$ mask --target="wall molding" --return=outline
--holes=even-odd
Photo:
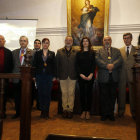
[[[125,25],[109,25],[109,32],[108,30],[109,34],[121,34],[127,32],[136,33],[140,33],[140,24],[127,24]]]
[[[67,34],[67,27],[56,27],[54,28],[37,28],[36,33],[37,36],[47,35],[50,36],[66,36]]]
[[[127,24],[123,25],[109,25],[109,26],[108,30],[109,29],[108,33],[111,34],[122,34],[126,32],[136,33],[140,33],[140,24]],[[46,35],[49,36],[66,36],[67,34],[67,27],[55,27],[53,28],[37,28],[36,33],[37,37]]]

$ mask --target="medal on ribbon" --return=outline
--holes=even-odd
[[[112,57],[108,56],[108,59],[111,60],[111,58]]]
[[[44,63],[44,66],[47,66],[47,63]]]

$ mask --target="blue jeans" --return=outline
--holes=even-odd
[[[50,104],[51,98],[51,91],[53,83],[52,78],[53,80],[53,75],[47,74],[44,72],[36,74],[36,80],[38,91],[39,101],[40,105],[40,109],[43,111],[43,110],[48,111],[49,111]]]

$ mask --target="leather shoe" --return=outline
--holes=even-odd
[[[102,115],[100,119],[102,121],[106,121],[107,120],[107,116],[103,115]]]
[[[40,110],[40,106],[37,104],[36,103],[37,110]]]
[[[46,111],[42,110],[40,115],[39,118],[40,119],[44,118],[44,114],[46,114],[44,112]]]
[[[69,111],[68,114],[68,118],[71,119],[73,117],[72,112]]]
[[[5,114],[3,114],[2,119],[6,119],[7,117],[7,115]]]
[[[62,116],[63,118],[67,118],[68,114],[67,111],[63,111],[63,115]]]
[[[136,120],[136,116],[132,116],[133,119]]]
[[[108,115],[108,119],[112,121],[115,121],[115,117],[112,115]]]
[[[14,114],[12,117],[12,119],[18,118],[20,115],[18,114]]]
[[[119,118],[124,116],[124,114],[119,114],[119,113],[114,117]]]
[[[49,111],[45,111],[45,116],[44,117],[47,121],[49,118]]]

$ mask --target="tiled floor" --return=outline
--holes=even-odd
[[[43,119],[39,120],[38,117],[40,115],[40,111],[36,110],[35,106],[33,106],[31,114],[32,114],[31,123],[31,140],[45,140],[48,134],[52,133],[55,134],[65,134],[83,136],[101,137],[110,138],[117,138],[121,140],[136,140],[136,125],[130,114],[129,106],[127,103],[126,108],[126,112],[124,117],[120,119],[116,119],[116,121],[112,122],[108,120],[104,122],[100,121],[100,117],[98,116],[91,116],[91,120],[84,120],[80,119],[80,115],[76,115],[71,119],[63,119],[60,114],[57,114],[57,101],[53,101],[51,102],[50,113],[50,119],[48,120]],[[19,125],[20,123],[19,118],[13,120],[11,117],[15,112],[14,110],[14,106],[12,106],[8,101],[7,106],[7,117],[4,121],[3,128],[3,136],[2,140],[18,140],[19,138]]]

